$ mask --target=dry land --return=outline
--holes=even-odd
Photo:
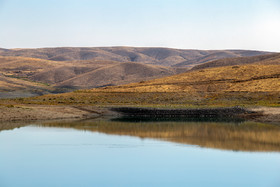
[[[0,122],[17,121],[28,121],[47,120],[70,119],[86,119],[97,118],[107,116],[115,117],[121,115],[120,113],[113,112],[109,106],[106,107],[102,106],[70,105],[31,105],[22,104],[18,105],[4,105],[0,106]],[[252,107],[245,110],[248,111],[257,112],[252,115],[239,115],[238,117],[254,121],[263,122],[268,122],[276,124],[280,124],[280,107]],[[172,111],[179,110],[176,106]],[[114,109],[120,106],[112,106]],[[202,111],[206,110],[202,107]],[[192,106],[191,110],[195,109]],[[185,111],[188,108],[184,108]],[[228,117],[227,115],[224,117]]]
[[[258,112],[258,116],[251,117],[252,120],[279,123],[280,95],[280,54],[272,54],[253,57],[226,59],[210,62],[199,68],[179,74],[174,69],[170,74],[170,68],[160,67],[155,68],[156,63],[149,64],[144,63],[121,61],[104,61],[81,59],[74,55],[71,63],[64,58],[62,63],[55,58],[40,60],[31,58],[34,51],[27,50],[29,58],[21,57],[2,57],[3,62],[10,62],[0,66],[0,86],[8,93],[8,88],[14,88],[11,92],[16,91],[20,92],[22,88],[44,94],[50,83],[54,93],[56,85],[63,83],[64,87],[76,85],[81,88],[86,87],[87,89],[61,94],[52,94],[35,97],[0,100],[0,120],[4,121],[15,120],[42,120],[46,119],[89,118],[94,116],[113,115],[107,108],[124,106],[135,107],[143,107],[173,109],[204,108],[221,108],[238,106]],[[139,57],[146,53],[151,55],[155,53],[167,54],[167,50],[157,49],[142,49]],[[94,85],[87,85],[103,81],[103,74],[110,81],[101,84],[107,87],[88,89]],[[150,80],[141,78],[146,77],[155,78],[161,73],[162,78]],[[73,49],[64,48],[63,51],[73,55]],[[50,68],[40,70],[40,64],[44,64]],[[121,85],[126,79],[135,83]],[[39,83],[41,79],[50,78],[49,82]],[[19,59],[22,65],[20,71],[17,67]],[[129,53],[136,49],[125,48]],[[30,64],[29,60],[35,65],[29,66],[25,62]],[[141,76],[136,79],[139,72],[141,72]],[[172,76],[163,77],[171,74],[177,74]],[[88,72],[88,67],[94,68]],[[115,84],[119,86],[107,86]],[[116,52],[115,48],[111,50]],[[36,90],[39,85],[40,89]],[[65,76],[70,75],[75,77]]]
[[[103,110],[99,108],[98,112],[89,107],[85,107],[63,106],[48,106],[42,105],[38,106],[34,105],[10,105],[6,106],[0,106],[0,121],[24,121],[45,120],[66,119],[81,119],[90,118],[101,115],[101,114]]]

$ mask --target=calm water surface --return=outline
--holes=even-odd
[[[248,123],[244,124],[203,123],[187,122],[147,123],[99,122],[35,124],[13,129],[7,129],[0,131],[0,187],[81,187],[104,186],[190,186],[257,187],[280,187],[280,146],[278,137],[272,137],[278,135],[280,126],[274,126]],[[253,139],[256,135],[260,142]]]

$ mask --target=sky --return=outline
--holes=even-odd
[[[0,48],[29,48],[52,47],[62,47],[66,46],[79,47],[120,46],[159,47],[164,47],[188,49],[242,49],[259,50],[280,52],[280,0],[0,0]]]

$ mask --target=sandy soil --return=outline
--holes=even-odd
[[[14,106],[0,106],[0,122],[16,121],[20,121],[45,120],[69,119],[83,119],[92,118],[100,116],[111,115],[117,115],[104,108],[100,108],[89,106],[54,106],[32,105],[16,105]],[[262,122],[271,122],[280,125],[280,107],[257,107],[255,108],[250,108],[250,110],[263,113],[257,116],[252,120]]]
[[[101,114],[103,112],[102,111],[97,112],[91,108],[82,107],[64,106],[28,106],[21,105],[17,106],[10,107],[4,106],[0,106],[0,122],[3,121],[21,121],[40,120],[44,120],[65,119],[80,119],[93,117]]]
[[[258,118],[254,119],[257,121],[264,122],[272,122],[276,123],[280,125],[280,107],[259,107],[257,108],[251,108],[252,111],[261,112],[262,112],[263,115],[258,117]]]

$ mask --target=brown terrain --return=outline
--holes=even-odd
[[[136,82],[145,81],[177,74],[185,72],[195,65],[223,58],[236,57],[243,57],[267,54],[267,52],[242,50],[225,50],[221,51],[213,50],[187,50],[164,48],[146,48],[124,47],[69,48],[51,48],[29,49],[0,49],[0,98],[11,97],[23,97],[53,93],[67,92],[79,89],[86,89],[99,87],[121,85]]]
[[[40,105],[42,106],[32,105],[14,105],[16,106],[11,105],[5,106],[0,106],[0,122],[16,122],[20,121],[22,122],[27,121],[46,120],[51,120],[58,119],[56,120],[65,119],[83,119],[98,116],[105,112],[101,109],[90,107],[86,107],[64,106],[48,106]],[[109,114],[108,110],[107,113]]]
[[[99,61],[92,60],[78,61],[54,61],[25,57],[10,57],[0,56],[0,89],[1,93],[0,96],[4,97],[6,92],[7,96],[17,93],[23,95],[40,95],[48,93],[52,93],[76,90],[75,89],[100,87],[112,85],[118,85],[148,80],[172,75],[186,71],[186,68],[176,68],[154,65],[131,62]]]
[[[111,92],[187,92],[191,93],[198,92],[213,92],[217,93],[226,92],[280,92],[280,65],[253,65],[249,65],[237,66],[229,66],[193,71],[188,72],[172,76],[148,81],[140,83],[134,83],[126,85],[120,86],[114,86],[101,89],[92,89],[92,92],[98,91]]]
[[[41,111],[43,106],[48,107],[47,111],[53,111],[48,105],[59,105],[70,109],[64,111],[70,111],[76,105],[89,106],[128,105],[170,107],[197,107],[234,106],[239,105],[248,107],[257,106],[279,106],[280,102],[279,94],[280,90],[280,54],[268,54],[264,52],[248,51],[212,51],[182,50],[159,48],[136,48],[116,47],[114,48],[61,48],[0,50],[0,75],[1,92],[2,96],[21,96],[27,93],[36,94],[54,93],[82,89],[75,92],[14,100],[2,100],[2,111],[8,111],[0,118],[5,119],[14,118],[6,114],[15,110],[22,110],[26,105],[39,108],[25,113],[19,118],[34,119],[47,119],[41,113],[47,114],[48,112]],[[277,121],[277,114],[266,113],[273,118],[266,118],[260,121]],[[191,67],[204,62],[205,59],[214,60],[191,70],[187,71]],[[190,61],[197,59],[197,63],[193,62],[180,68],[183,62]],[[64,114],[57,112],[58,118],[67,118]],[[78,113],[78,119],[88,115]],[[216,59],[230,57],[229,53],[235,57],[221,60]],[[90,114],[93,112],[86,110],[81,110]],[[259,55],[250,57],[242,57],[242,56]],[[137,52],[138,56],[132,59]],[[28,117],[31,113],[35,116]]]
[[[50,48],[28,49],[4,49],[0,50],[0,56],[17,56],[37,58],[42,59],[54,61],[77,61],[84,60],[107,61],[130,62],[138,62],[148,64],[158,65],[163,66],[192,67],[196,65],[214,60],[225,58],[253,56],[267,54],[268,52],[257,51],[243,50],[186,50],[182,49],[160,48],[119,47],[93,47],[91,48],[65,47],[63,48]]]
[[[192,68],[192,70],[204,69],[209,68],[219,67],[226,66],[231,66],[238,65],[251,64],[270,65],[278,65],[280,64],[279,57],[280,59],[280,55],[279,53],[275,53],[273,54],[261,55],[250,57],[246,57],[230,58],[226,58],[218,60],[214,60],[209,62],[198,65]]]

